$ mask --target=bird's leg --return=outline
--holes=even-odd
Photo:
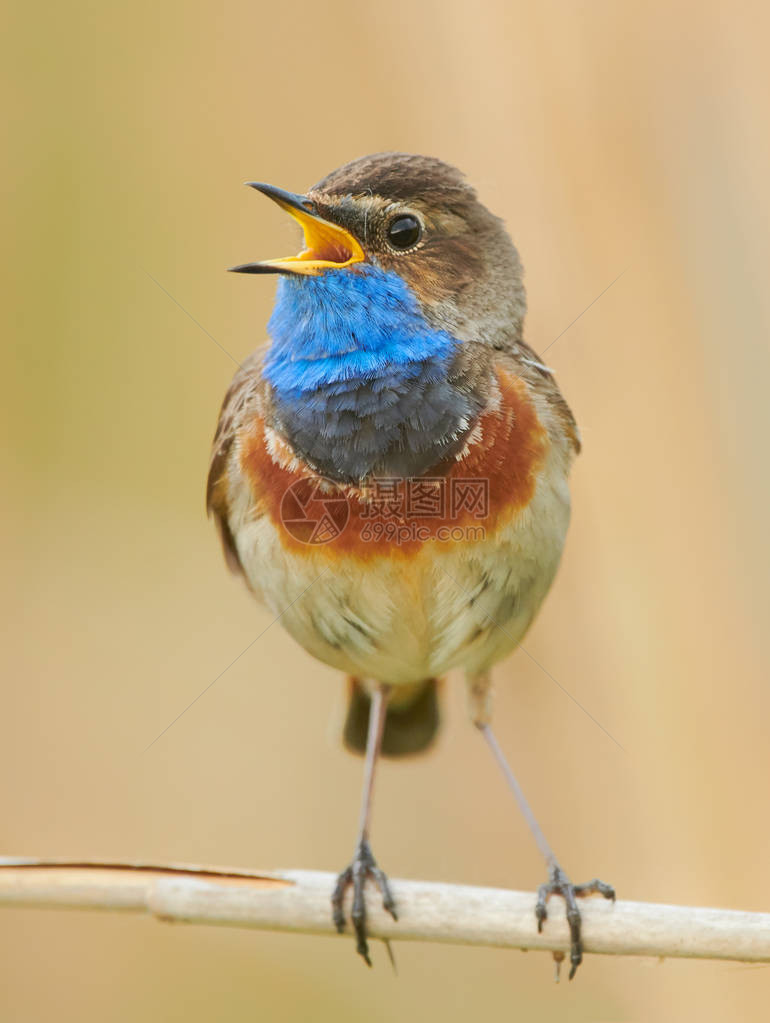
[[[347,889],[352,886],[353,894],[351,918],[356,938],[356,949],[371,967],[366,929],[365,883],[368,877],[372,878],[382,894],[384,908],[397,920],[395,904],[386,876],[376,863],[369,844],[369,830],[375,770],[381,746],[389,693],[388,687],[383,686],[378,688],[372,696],[369,717],[362,798],[358,837],[353,859],[350,865],[339,874],[332,897],[333,921],[339,933],[343,932],[345,927],[343,901]]]
[[[486,740],[528,824],[547,866],[549,877],[547,882],[539,887],[535,909],[535,914],[539,933],[547,916],[547,900],[552,895],[563,896],[566,907],[566,915],[570,931],[570,967],[569,980],[573,978],[582,960],[581,916],[576,899],[592,894],[599,894],[614,901],[616,892],[612,886],[597,879],[578,885],[573,884],[560,866],[533,813],[526,798],[497,741],[489,723],[489,697],[488,684],[484,678],[472,680],[470,692],[471,708],[474,721]],[[557,978],[561,959],[555,954],[557,961]]]

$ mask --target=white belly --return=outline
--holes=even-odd
[[[549,458],[541,474],[531,503],[512,521],[473,543],[431,540],[416,551],[381,550],[366,559],[335,550],[334,543],[299,550],[283,547],[278,526],[266,517],[250,517],[248,494],[233,502],[230,522],[243,568],[252,591],[265,602],[287,630],[312,656],[349,674],[392,685],[403,685],[438,676],[453,668],[464,668],[471,676],[483,672],[516,646],[530,625],[552,581],[560,559],[569,519],[569,493],[562,468]]]

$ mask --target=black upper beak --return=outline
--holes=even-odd
[[[295,209],[306,214],[315,215],[316,211],[315,204],[305,196],[289,192],[278,187],[260,182],[246,182],[247,186],[255,189],[268,197],[284,209]]]

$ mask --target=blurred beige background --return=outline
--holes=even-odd
[[[564,865],[576,879],[605,876],[625,898],[769,910],[768,583],[769,292],[767,11],[761,4],[456,2],[160,4],[139,2],[11,8],[4,27],[3,264],[3,604],[0,846],[5,853],[338,869],[348,862],[355,830],[362,764],[341,751],[335,733],[342,681],[272,627],[146,754],[142,750],[270,621],[226,571],[202,501],[209,446],[220,401],[235,367],[206,332],[239,360],[263,339],[274,283],[225,274],[228,264],[290,252],[296,233],[281,214],[240,184],[256,177],[299,191],[353,156],[389,148],[433,154],[460,165],[510,226],[527,268],[530,343],[541,351],[625,269],[625,273],[546,354],[583,428],[585,448],[574,473],[574,519],[562,570],[526,648],[622,744],[622,751],[521,651],[499,668],[498,733]],[[381,947],[367,972],[347,941],[158,925],[142,918],[7,910],[0,914],[0,1018],[5,1021],[402,1020],[664,1021],[766,1018],[770,969],[710,963],[589,958],[573,984],[553,985],[546,955],[419,945],[396,946],[400,975],[394,978]],[[466,722],[459,680],[453,679],[440,746],[433,756],[382,770],[374,826],[374,849],[390,875],[533,888],[544,878],[538,854],[483,746]]]

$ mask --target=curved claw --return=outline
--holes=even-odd
[[[353,876],[352,865],[341,872],[338,876],[331,899],[333,914],[333,922],[338,933],[343,933],[345,926],[345,921],[343,907],[343,903],[344,895],[347,889],[352,882]]]
[[[574,886],[557,863],[551,868],[549,881],[539,887],[535,909],[535,915],[538,926],[538,932],[542,932],[543,924],[547,918],[547,900],[552,895],[560,895],[565,901],[567,922],[570,930],[570,960],[571,966],[568,979],[572,979],[582,961],[583,954],[581,932],[581,916],[576,899],[599,893],[605,898],[615,901],[615,891],[612,886],[598,879]]]
[[[372,965],[368,946],[366,924],[365,884],[368,877],[374,881],[382,895],[384,909],[397,921],[397,916],[394,898],[387,877],[377,864],[367,840],[363,837],[359,842],[352,863],[339,874],[331,899],[333,921],[338,932],[343,933],[345,926],[345,920],[343,904],[345,893],[349,887],[353,886],[353,901],[351,911],[351,920],[356,940],[356,949],[368,966]]]

